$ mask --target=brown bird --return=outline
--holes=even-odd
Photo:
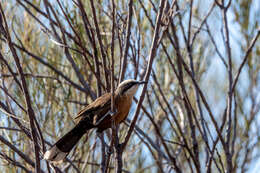
[[[80,111],[75,118],[77,124],[73,129],[66,134],[53,145],[49,150],[45,152],[44,157],[45,160],[48,160],[54,163],[58,163],[62,161],[68,155],[71,150],[77,143],[84,134],[89,130],[93,128],[97,128],[97,132],[101,133],[108,128],[112,127],[113,118],[116,125],[122,122],[127,116],[129,112],[131,105],[133,97],[137,90],[139,85],[147,82],[142,81],[138,81],[131,79],[121,82],[115,91],[114,102],[115,100],[115,109],[116,109],[115,113],[111,113],[111,93],[107,93],[101,96]]]

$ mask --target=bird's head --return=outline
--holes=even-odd
[[[147,82],[143,81],[138,81],[133,79],[130,79],[126,80],[120,83],[115,92],[118,94],[123,95],[129,96],[133,96],[136,92],[138,88],[141,84],[145,84]]]

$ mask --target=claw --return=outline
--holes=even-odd
[[[117,112],[117,109],[115,107],[114,111],[111,110],[108,112],[112,118]]]

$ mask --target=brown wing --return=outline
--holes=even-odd
[[[78,113],[76,117],[74,118],[76,122],[78,122],[83,119],[89,118],[90,120],[94,120],[93,119],[95,115],[100,116],[100,114],[104,114],[110,109],[111,101],[111,93],[106,93],[95,100],[95,101],[88,105],[80,111]]]

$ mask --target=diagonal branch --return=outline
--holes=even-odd
[[[232,94],[234,91],[239,78],[241,72],[252,50],[260,34],[260,29],[259,27],[256,35],[252,40],[250,45],[247,50],[243,60],[240,66],[239,67],[238,71],[235,77],[232,88]]]

